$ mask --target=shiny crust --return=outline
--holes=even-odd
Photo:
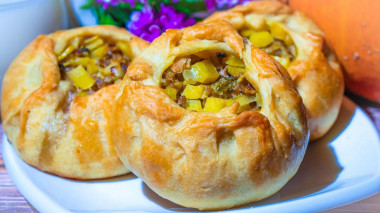
[[[158,38],[139,56],[131,64],[121,86],[121,90],[116,99],[113,112],[112,137],[120,158],[126,166],[146,183],[153,190],[161,196],[181,205],[204,210],[223,209],[262,199],[271,195],[280,189],[296,172],[304,155],[308,139],[306,115],[302,101],[285,70],[272,58],[260,50],[250,45],[249,41],[244,41],[229,23],[223,21],[198,25],[180,30],[169,30]],[[196,53],[205,50],[222,51],[242,58],[248,70],[246,77],[261,95],[263,100],[263,105],[261,111],[246,111],[237,115],[238,104],[227,107],[217,113],[188,111],[175,103],[160,87],[162,73],[171,65],[176,57]]]
[[[246,5],[242,6],[237,6],[228,11],[218,12],[203,21],[208,22],[223,20],[230,21],[237,30],[243,27],[251,18],[258,19],[275,20],[281,23],[289,33],[296,45],[298,54],[294,61],[288,69],[288,71],[292,78],[304,102],[307,112],[310,131],[310,139],[313,140],[320,138],[331,128],[337,117],[343,97],[344,85],[343,75],[338,62],[334,54],[330,51],[324,54],[324,34],[316,24],[309,18],[301,12],[295,11],[279,1],[253,1]]]
[[[4,131],[24,161],[33,166],[44,171],[67,177],[81,179],[104,178],[124,174],[128,172],[123,165],[117,155],[109,134],[109,118],[111,106],[119,86],[115,85],[106,87],[87,97],[75,97],[72,101],[68,113],[64,105],[71,83],[60,80],[60,74],[54,49],[62,50],[70,39],[76,36],[97,35],[108,37],[130,43],[133,54],[139,54],[148,44],[125,30],[110,26],[93,26],[57,32],[49,35],[42,35],[38,37],[28,46],[24,49],[11,65],[5,75],[2,89],[1,114]]]

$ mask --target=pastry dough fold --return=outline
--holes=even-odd
[[[262,199],[271,195],[280,189],[296,172],[305,153],[309,134],[306,118],[306,113],[301,99],[286,70],[267,54],[252,46],[248,40],[244,40],[228,23],[222,22],[202,24],[180,30],[169,30],[158,38],[139,56],[133,61],[123,82],[113,108],[112,139],[122,162],[160,196],[187,207],[197,208],[202,210],[223,209]],[[245,77],[262,97],[262,106],[260,111],[249,110],[238,114],[238,102],[217,112],[199,112],[187,110],[176,104],[161,88],[162,75],[177,57],[193,54],[214,54],[220,52],[234,55],[242,59],[246,67]]]

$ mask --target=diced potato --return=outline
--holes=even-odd
[[[200,100],[186,100],[185,107],[187,110],[198,111],[198,112],[203,111],[202,107],[201,102]]]
[[[287,46],[289,46],[293,44],[294,44],[293,40],[289,34],[287,35],[286,36],[284,41]]]
[[[240,113],[246,110],[249,110],[251,108],[249,104],[255,101],[256,100],[255,96],[240,95],[240,96],[234,98],[233,100],[239,102],[240,105],[238,111],[236,112]]]
[[[93,36],[83,41],[85,42],[82,42],[86,45],[92,43],[98,39],[99,39],[99,37],[95,35],[96,36]]]
[[[285,67],[287,70],[290,65],[290,59],[288,57],[284,57],[274,56],[272,57],[277,61],[284,67]]]
[[[244,62],[240,59],[239,58],[232,55],[230,55],[227,57],[226,64],[228,65],[236,67],[240,67],[244,68],[245,66]]]
[[[235,100],[231,99],[227,99],[226,102],[226,107],[229,106],[230,106],[235,102],[237,102]]]
[[[120,42],[121,41],[117,42],[116,46],[128,57],[131,58],[133,54],[132,55],[132,51],[128,43]]]
[[[85,45],[85,49],[86,48],[91,51],[99,47],[104,44],[104,41],[100,38],[98,38],[92,42]]]
[[[205,87],[205,85],[199,85],[195,86],[188,84],[185,88],[182,94],[182,95],[186,97],[186,99],[197,99],[201,98],[202,95],[204,91]]]
[[[71,44],[58,56],[58,61],[60,61],[67,57],[75,48],[75,46]]]
[[[111,69],[114,65],[115,67],[115,64],[109,64],[108,66],[103,69],[100,69],[100,71],[101,75],[105,76],[110,75],[112,74]]]
[[[171,87],[168,87],[164,89],[165,93],[173,100],[177,100],[177,90],[175,88]]]
[[[88,57],[76,57],[67,61],[62,65],[67,66],[76,66],[81,65],[85,67],[86,67],[87,71],[89,74],[93,74],[97,72],[98,71],[98,67],[95,62],[94,59],[92,59]]]
[[[113,75],[117,78],[123,78],[125,74],[125,73],[122,68],[120,64],[118,63],[117,65],[111,68],[111,71]]]
[[[273,38],[271,34],[267,31],[260,31],[251,35],[249,39],[250,39],[251,43],[255,46],[259,48],[265,47],[269,45],[273,42]]]
[[[78,92],[74,95],[81,97],[88,96],[88,92],[86,91],[80,91],[82,92]]]
[[[287,32],[280,23],[276,22],[272,22],[268,23],[268,24],[270,28],[270,31],[273,37],[284,41],[287,38],[285,37],[289,34]]]
[[[75,37],[72,42],[72,43],[75,48],[79,48],[79,46],[81,42],[82,39],[79,37]]]
[[[252,29],[245,29],[240,31],[240,35],[244,37],[248,37],[247,38],[251,36],[249,35],[251,35],[256,31]]]
[[[81,65],[77,67],[67,72],[66,72],[68,76],[73,82],[75,86],[83,90],[85,90],[91,87],[95,84],[95,80],[89,75],[83,67]]]
[[[204,89],[202,96],[201,97],[201,99],[203,99],[207,98],[212,91],[212,90],[205,87],[205,91]]]
[[[261,97],[259,93],[256,93],[256,103],[258,107],[262,107],[262,101]]]
[[[106,55],[107,55],[109,49],[108,45],[105,44],[97,48],[91,52],[91,57],[97,58],[101,58],[105,56]]]
[[[235,67],[228,65],[226,67],[228,73],[232,75],[237,75],[245,73],[245,68],[237,67]]]
[[[180,81],[176,81],[172,83],[174,84],[172,85],[175,89],[180,90],[182,88],[183,84],[184,83]]]
[[[209,112],[217,112],[224,108],[226,105],[226,100],[224,99],[212,97],[210,97],[206,99],[205,108],[204,106],[204,111]]]
[[[193,84],[197,82],[208,84],[215,82],[219,77],[219,74],[213,64],[208,60],[204,60],[202,61],[197,63],[191,66],[190,69],[185,69],[182,74],[186,82]]]

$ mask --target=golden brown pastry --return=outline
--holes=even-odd
[[[262,199],[271,195],[280,189],[296,172],[304,155],[308,139],[306,115],[302,101],[285,69],[267,54],[251,45],[249,41],[242,38],[229,23],[225,21],[198,25],[180,30],[169,30],[158,38],[139,56],[131,63],[115,101],[112,124],[112,138],[120,158],[126,166],[146,183],[153,190],[161,196],[180,205],[204,210],[223,209]]]
[[[81,179],[104,178],[123,174],[128,172],[118,157],[109,134],[110,110],[120,82],[124,75],[131,60],[147,46],[146,42],[134,36],[125,30],[110,26],[93,26],[61,31],[48,35],[42,35],[38,37],[27,47],[20,54],[11,65],[5,75],[2,89],[1,112],[4,131],[24,161],[33,166],[44,171],[67,177]]]
[[[314,22],[301,12],[295,11],[279,1],[254,1],[242,6],[237,6],[228,11],[218,12],[206,19],[205,22],[221,20],[228,20],[241,35],[248,38],[257,47],[263,50],[281,63],[286,68],[293,80],[304,102],[307,112],[310,131],[310,139],[313,140],[320,138],[331,128],[337,117],[343,97],[344,83],[342,72],[335,56],[327,47],[324,42],[324,34]]]

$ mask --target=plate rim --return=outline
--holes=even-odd
[[[295,198],[274,203],[265,204],[258,206],[243,208],[227,209],[226,212],[256,211],[261,212],[272,212],[282,207],[286,212],[290,210],[295,211],[310,211],[311,204],[317,202],[321,204],[318,208],[314,208],[313,211],[321,211],[335,208],[359,201],[380,193],[380,164],[378,164],[376,173],[370,176],[366,179],[352,185],[330,191],[318,193],[318,192],[300,197]],[[21,165],[13,166],[11,162],[17,162],[18,155],[12,144],[8,140],[4,132],[2,138],[2,145],[4,164],[9,175],[17,188],[33,207],[42,212],[51,212],[52,210],[55,212],[70,212],[70,210],[66,209],[59,204],[42,191],[26,176],[16,175],[24,172],[20,166]],[[363,109],[345,96],[344,99],[355,106],[354,114],[352,115],[352,119],[358,111],[371,126],[371,130],[367,130],[376,132],[377,137],[376,139],[379,143],[377,147],[380,154],[380,134],[377,130],[374,124],[367,113]],[[323,202],[332,197],[340,197],[339,201],[331,202]],[[352,191],[360,192],[350,196],[341,196]],[[291,208],[294,204],[298,206],[296,210]],[[8,151],[13,148],[13,152]],[[25,162],[21,161],[28,166]]]

